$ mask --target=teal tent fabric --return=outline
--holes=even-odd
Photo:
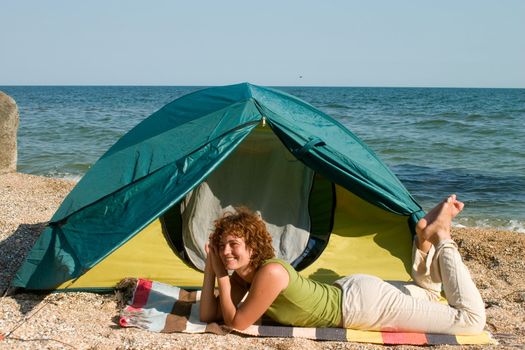
[[[136,126],[113,145],[90,169],[66,198],[52,218],[49,226],[39,238],[12,282],[12,286],[33,289],[52,289],[67,280],[78,277],[132,237],[182,198],[212,172],[263,119],[289,150],[309,167],[364,199],[388,211],[408,217],[411,227],[424,212],[397,178],[366,145],[341,124],[302,100],[277,90],[244,83],[235,85],[203,89],[174,100]]]

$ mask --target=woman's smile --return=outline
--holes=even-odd
[[[224,257],[223,259],[226,265],[227,264],[230,262],[236,261],[236,258],[232,257]]]

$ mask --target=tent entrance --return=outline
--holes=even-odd
[[[173,250],[187,263],[202,271],[205,263],[204,245],[213,229],[213,222],[227,211],[235,211],[234,207],[245,206],[260,214],[272,236],[273,244],[276,256],[288,261],[300,269],[304,268],[314,261],[326,245],[332,228],[335,203],[335,192],[333,184],[310,169],[292,155],[270,129],[259,127],[254,130],[224,162],[202,183],[191,191],[182,201],[173,207],[161,217],[163,228]]]

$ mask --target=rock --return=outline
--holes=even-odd
[[[517,296],[515,301],[519,303],[525,303],[525,291],[518,291]]]
[[[496,256],[492,256],[488,259],[490,260],[488,264],[489,268],[494,269],[500,266],[500,261]]]
[[[8,173],[16,171],[17,155],[17,131],[19,123],[19,115],[18,108],[15,101],[11,97],[0,91],[0,174]]]

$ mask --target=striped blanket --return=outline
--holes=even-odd
[[[171,333],[175,332],[194,333],[202,333],[206,332],[222,335],[232,332],[253,336],[268,337],[299,337],[318,340],[345,341],[385,344],[433,345],[438,344],[496,344],[496,342],[487,331],[478,335],[468,336],[460,336],[437,334],[365,331],[339,328],[314,328],[296,327],[268,324],[263,321],[259,324],[253,325],[242,331],[237,330],[215,323],[204,323],[199,321],[199,307],[200,291],[189,291],[176,287],[157,282],[144,279],[126,279],[119,283],[116,289],[118,298],[122,306],[119,323],[123,327],[137,327],[156,332]]]

